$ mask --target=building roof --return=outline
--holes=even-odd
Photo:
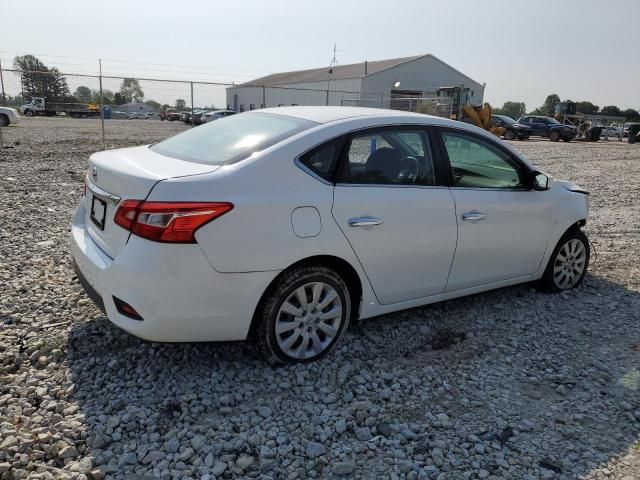
[[[351,79],[361,77],[365,75],[365,62],[355,63],[356,64],[338,65],[334,66],[272,74],[244,83],[238,86],[269,86],[284,85],[319,81],[334,80]],[[390,68],[399,64],[411,61],[427,55],[419,55],[415,56],[403,57],[383,60],[367,61],[367,75]],[[332,73],[328,74],[331,67]]]

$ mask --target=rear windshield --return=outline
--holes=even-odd
[[[174,158],[203,164],[218,165],[236,162],[277,143],[302,131],[317,125],[313,122],[288,116],[273,114],[253,112],[227,116],[201,126],[193,128],[154,145],[149,148],[156,153]]]

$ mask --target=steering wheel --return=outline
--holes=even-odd
[[[398,174],[396,179],[396,183],[404,184],[408,183],[415,184],[416,180],[421,177],[421,168],[420,163],[415,157],[411,156],[406,156],[401,159],[400,164],[400,170]]]

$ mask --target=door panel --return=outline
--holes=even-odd
[[[357,255],[380,303],[387,304],[425,297],[444,291],[455,250],[457,230],[453,200],[448,188],[427,187],[343,186],[337,185],[334,191],[333,216]],[[377,219],[383,222],[376,225],[348,226],[351,219],[362,219],[365,224],[368,220]]]
[[[537,270],[547,245],[550,226],[550,203],[547,192],[542,191],[462,189],[452,188],[451,191],[455,200],[458,225],[458,243],[455,256],[446,290],[447,292],[532,274]],[[473,213],[484,214],[484,218],[474,218]],[[465,214],[472,218],[463,220]]]
[[[547,192],[527,189],[530,173],[525,165],[502,147],[499,141],[464,132],[442,129],[441,135],[444,152],[448,159],[452,174],[451,192],[455,201],[458,227],[458,238],[456,252],[446,290],[449,292],[533,274],[537,270],[546,249],[550,226],[550,200]]]

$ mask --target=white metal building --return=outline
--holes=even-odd
[[[460,87],[464,94],[461,102],[476,105],[483,104],[484,85],[474,80],[431,54],[415,56],[374,61],[367,61],[360,63],[273,74],[227,88],[227,103],[229,110],[242,111],[270,107],[298,105],[356,105],[374,107],[406,109],[398,106],[398,99],[432,97],[441,87]]]

